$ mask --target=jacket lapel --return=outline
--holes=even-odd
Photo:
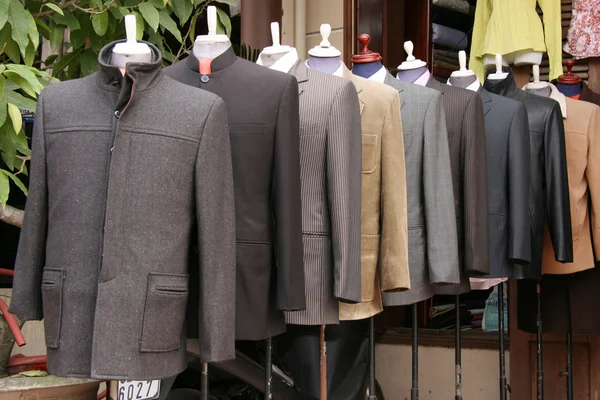
[[[403,108],[405,104],[404,98],[405,97],[400,94],[404,91],[404,88],[400,86],[395,82],[393,81],[397,81],[399,82],[397,78],[394,78],[392,74],[391,74],[388,70],[384,80],[384,84],[393,87],[398,90],[398,91],[400,95],[401,108]]]
[[[484,117],[491,110],[492,106],[493,99],[489,92],[482,87],[480,87],[479,93],[481,97],[483,102],[484,112]]]
[[[298,82],[298,94],[301,95],[308,80],[308,74],[306,65],[299,59],[289,72],[295,76]]]
[[[359,79],[346,68],[348,67],[343,66],[343,78],[352,81],[356,89],[359,100],[360,108],[361,115],[364,108],[364,105],[363,94],[361,94],[363,89]]]

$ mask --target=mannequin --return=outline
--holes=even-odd
[[[556,86],[559,91],[566,96],[573,98],[578,99],[582,91],[582,84],[581,78],[574,74],[572,71],[574,64],[574,60],[567,60],[566,62],[567,72],[559,76],[555,83]]]
[[[412,41],[406,41],[404,44],[404,49],[408,55],[406,61],[402,62],[402,64],[398,66],[397,78],[402,81],[409,83],[416,83],[422,86],[426,85],[430,75],[427,65],[424,61],[415,58],[413,55],[414,46]]]
[[[270,68],[283,57],[293,51],[296,55],[295,59],[289,64],[285,64],[290,67],[286,70],[276,69],[282,72],[288,73],[292,65],[298,58],[297,53],[294,48],[289,46],[280,44],[280,31],[278,22],[271,22],[271,32],[273,45],[263,49],[257,61],[257,64]]]
[[[502,68],[503,64],[503,58],[501,54],[496,54],[495,58],[495,62],[496,72],[488,75],[487,79],[493,81],[501,81],[507,78],[509,74],[504,72]]]
[[[466,52],[461,50],[458,54],[460,67],[459,71],[453,71],[448,81],[448,85],[464,88],[470,90],[477,91],[481,86],[478,80],[476,75],[473,71],[466,68]]]
[[[341,56],[341,52],[333,46],[331,44],[328,40],[328,38],[331,32],[331,26],[328,24],[322,24],[320,28],[320,32],[323,39],[320,44],[309,51],[309,57],[307,64],[310,68],[329,74],[333,74],[340,77],[342,72],[341,69],[342,65]]]
[[[199,63],[200,73],[209,74],[213,71],[210,66],[213,59],[222,54],[231,47],[231,43],[227,35],[221,34],[216,34],[217,19],[216,8],[215,6],[209,6],[207,9],[207,13],[208,35],[200,35],[196,38],[193,49],[193,55],[198,59]]]
[[[505,65],[506,67],[510,64],[517,66],[528,65],[538,65],[542,62],[543,52],[534,51],[531,49],[523,50],[512,53],[506,54],[503,57]],[[483,62],[486,69],[495,65],[495,56],[492,54],[485,54],[483,58]]]
[[[131,62],[142,63],[148,63],[152,61],[152,55],[151,50],[147,44],[136,41],[136,18],[135,14],[125,15],[125,23],[127,40],[128,41],[116,44],[112,51],[110,62],[113,65],[118,66],[123,74],[125,73],[126,64]]]
[[[377,73],[381,71],[379,79],[373,79],[383,83],[385,76],[385,68],[380,60],[382,59],[381,54],[375,53],[368,49],[368,45],[370,41],[370,35],[366,34],[361,34],[358,39],[362,46],[362,48],[358,55],[353,55],[352,60],[353,64],[352,73],[366,79],[370,79]]]

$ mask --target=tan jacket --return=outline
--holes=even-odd
[[[594,264],[594,251],[600,261],[600,252],[600,107],[590,103],[571,99],[566,97],[553,88],[553,93],[551,97],[559,102],[563,116],[565,129],[571,215],[573,239],[573,263],[560,263],[555,260],[549,233],[547,227],[544,240],[543,274],[569,274],[593,268]]]
[[[398,292],[410,289],[408,258],[407,205],[405,162],[400,105],[398,92],[387,86],[354,75],[344,67],[343,77],[354,82],[360,102],[362,135],[362,196],[361,219],[361,303],[357,304],[340,303],[340,320],[355,320],[367,318],[382,311],[381,292]]]

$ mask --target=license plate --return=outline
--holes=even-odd
[[[148,400],[157,399],[160,394],[160,380],[153,380],[149,381],[118,381],[118,400]]]

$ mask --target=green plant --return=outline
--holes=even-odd
[[[237,6],[240,0],[64,0],[56,1],[34,0],[0,0],[0,152],[2,161],[0,165],[0,221],[9,195],[11,179],[25,194],[26,190],[18,175],[27,174],[26,162],[31,155],[27,140],[22,128],[21,111],[28,110],[35,113],[35,102],[42,88],[52,81],[71,79],[91,74],[97,70],[97,52],[107,43],[125,37],[123,18],[126,14],[136,14],[138,39],[144,39],[157,45],[166,63],[175,62],[188,54],[194,43],[198,18],[205,12],[207,6],[213,3]],[[219,33],[231,34],[231,22],[228,15],[223,9],[217,8]],[[39,44],[44,40],[50,45],[50,55],[42,59]]]

